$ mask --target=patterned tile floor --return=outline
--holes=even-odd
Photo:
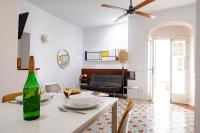
[[[151,102],[143,101],[135,101],[134,112],[133,110],[129,125],[129,132],[127,133],[194,133],[194,112],[192,111],[179,106],[170,104],[165,106],[163,106],[160,104],[152,104]],[[94,122],[90,127],[86,129],[83,133],[110,133],[111,131],[111,109],[109,109],[106,113]],[[124,110],[125,109],[127,104],[127,100],[124,99],[120,99],[118,103],[118,121],[120,120]]]

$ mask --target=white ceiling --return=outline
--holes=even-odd
[[[114,23],[110,20],[119,16],[124,13],[123,12],[118,10],[108,9],[100,7],[101,4],[104,3],[122,7],[127,8],[128,8],[129,4],[129,0],[26,0],[41,8],[51,13],[56,16],[61,18],[71,23],[79,26],[84,29],[106,25],[112,24]],[[150,11],[148,12],[164,10],[177,7],[189,5],[195,3],[196,0],[156,0],[156,1],[143,8],[139,9],[142,11]],[[133,4],[137,4],[143,1],[144,0],[133,0]],[[127,21],[127,17],[122,20],[119,21],[122,22]]]

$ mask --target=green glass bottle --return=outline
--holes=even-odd
[[[29,72],[28,77],[24,86],[23,93],[23,112],[24,120],[34,120],[39,118],[40,116],[40,87],[35,75],[34,70],[35,70],[34,63],[34,57],[32,56],[30,56],[29,65]]]

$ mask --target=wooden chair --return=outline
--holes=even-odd
[[[2,97],[2,102],[7,102],[15,100],[16,97],[22,95],[24,93],[20,92],[18,92],[14,93],[8,94]]]
[[[133,100],[130,100],[128,103],[126,110],[122,116],[122,117],[119,124],[118,128],[117,133],[128,133],[128,127],[129,121],[131,114],[131,113],[133,109],[134,104]]]
[[[57,93],[61,92],[61,90],[60,86],[56,83],[51,83],[53,84],[49,84],[45,85],[45,91],[48,92],[52,92]]]

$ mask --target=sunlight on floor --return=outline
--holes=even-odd
[[[129,132],[127,133],[194,133],[194,112],[176,105],[171,105],[167,108],[164,106],[156,104],[152,104],[151,102],[145,101],[135,101],[135,104],[133,112],[132,112],[129,124]],[[111,109],[110,109],[93,123],[90,127],[86,129],[83,133],[111,133]],[[118,103],[118,115],[120,121],[121,115],[122,115],[127,104],[128,99],[120,99]]]

